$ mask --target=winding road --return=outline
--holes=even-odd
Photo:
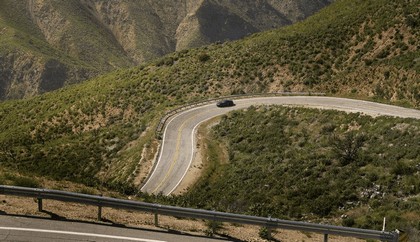
[[[235,106],[226,108],[220,108],[216,107],[215,103],[189,109],[173,116],[167,121],[165,128],[159,157],[153,171],[144,185],[141,190],[146,193],[169,195],[177,188],[186,174],[192,162],[195,152],[195,133],[198,125],[207,120],[227,113],[233,110],[243,109],[253,105],[282,105],[326,109],[331,109],[349,112],[358,112],[373,116],[390,116],[420,119],[420,110],[411,109],[395,106],[366,101],[342,98],[311,96],[282,96],[278,97],[264,97],[241,99],[235,100]]]

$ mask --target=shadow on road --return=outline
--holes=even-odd
[[[67,219],[64,217],[49,211],[43,210],[42,211],[42,212],[47,214],[49,215],[51,219],[56,220],[61,220],[63,221]]]
[[[230,236],[226,234],[223,234],[217,233],[215,234],[219,236],[224,239],[221,240],[226,240],[234,242],[246,242],[243,240],[241,240],[237,238]]]

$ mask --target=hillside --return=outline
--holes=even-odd
[[[145,161],[152,160],[157,147],[154,129],[164,112],[179,105],[216,96],[243,93],[279,91],[323,91],[330,95],[349,96],[398,104],[420,108],[419,61],[419,16],[417,1],[385,0],[340,0],[304,21],[291,26],[253,35],[242,40],[176,52],[143,65],[126,70],[118,70],[91,80],[83,84],[71,86],[29,99],[1,102],[0,107],[0,162],[4,169],[25,174],[30,177],[33,173],[51,179],[76,181],[93,186],[104,186],[129,193],[135,192],[139,174],[147,173]]]
[[[318,0],[280,1],[276,0],[250,1],[205,0],[153,1],[149,0],[135,1],[116,1],[82,0],[72,1],[54,0],[40,1],[36,0],[26,1],[17,1],[5,0],[0,2],[0,100],[27,97],[53,90],[69,84],[77,83],[99,74],[120,68],[134,66],[175,51],[200,46],[220,41],[239,39],[249,34],[290,24],[303,19],[329,4],[333,0]]]
[[[202,159],[209,161],[202,177],[185,195],[176,197],[170,202],[185,206],[190,206],[221,211],[311,221],[320,221],[327,218],[346,226],[353,226],[381,230],[383,217],[387,218],[388,231],[397,228],[405,230],[409,228],[420,229],[417,222],[420,215],[420,151],[418,147],[420,140],[420,120],[380,117],[375,118],[357,113],[347,114],[343,112],[296,108],[265,106],[263,107],[251,107],[244,111],[235,111],[221,117],[220,123],[211,128],[205,142],[199,145],[204,148]]]

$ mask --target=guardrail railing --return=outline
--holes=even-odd
[[[0,194],[38,198],[38,211],[43,211],[42,199],[47,199],[98,206],[98,220],[101,220],[102,208],[105,207],[140,211],[153,213],[155,216],[155,225],[158,226],[158,215],[166,215],[178,217],[182,217],[234,223],[255,225],[267,228],[269,230],[277,228],[318,233],[324,234],[324,241],[328,241],[328,235],[334,235],[359,238],[364,239],[374,239],[384,241],[397,242],[399,236],[397,232],[391,232],[371,230],[338,226],[311,223],[253,216],[228,213],[198,209],[186,208],[156,204],[98,196],[63,191],[44,189],[10,186],[0,185]]]

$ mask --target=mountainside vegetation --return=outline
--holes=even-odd
[[[174,199],[179,205],[239,213],[278,218],[320,221],[324,218],[341,218],[342,225],[382,230],[383,217],[387,218],[387,228],[392,229],[414,228],[420,231],[420,162],[420,120],[380,117],[375,118],[357,113],[349,114],[342,112],[310,109],[262,106],[249,108],[243,111],[235,111],[222,117],[220,123],[213,128],[210,137],[207,138],[205,159],[209,160],[205,174],[197,184],[187,193]],[[226,151],[218,144],[225,144]]]
[[[35,0],[25,1],[1,0],[0,8],[0,100],[27,97],[57,89],[63,86],[83,81],[91,77],[117,69],[134,66],[175,51],[222,41],[238,39],[253,33],[286,25],[303,19],[329,4],[332,0],[318,0],[280,1],[276,0],[248,1],[204,0],[152,1],[154,0],[126,1],[78,0],[74,1],[58,0]]]
[[[145,169],[144,160],[152,160],[158,143],[154,130],[164,112],[186,103],[224,95],[284,91],[320,91],[332,95],[367,99],[420,108],[419,16],[418,1],[404,0],[338,0],[312,17],[291,26],[252,35],[242,40],[215,44],[199,48],[182,50],[129,69],[120,69],[78,85],[73,85],[36,97],[0,103],[0,164],[4,169],[28,175],[34,174],[52,179],[74,181],[93,186],[105,186],[128,193],[135,192],[140,181],[135,180]],[[361,152],[339,154],[344,158],[333,157],[334,149],[328,141],[328,129],[338,132],[337,139],[345,145],[347,132],[343,125],[351,126],[353,124],[339,121],[325,130],[327,137],[317,137],[325,146],[318,155],[304,139],[318,140],[302,129],[294,139],[281,135],[278,142],[302,145],[291,149],[291,154],[296,154],[298,148],[303,150],[296,159],[307,158],[307,163],[287,162],[298,167],[293,174],[295,179],[315,178],[332,191],[310,182],[300,190],[291,187],[286,194],[275,194],[281,207],[275,208],[265,201],[252,208],[236,204],[241,211],[264,215],[269,214],[283,216],[283,212],[298,202],[292,199],[288,203],[280,199],[297,194],[307,202],[313,198],[316,203],[292,209],[288,216],[299,219],[304,215],[313,213],[317,216],[336,214],[340,206],[361,198],[356,184],[367,189],[374,187],[373,183],[381,185],[381,189],[397,196],[394,200],[411,211],[418,205],[418,197],[409,198],[418,191],[418,180],[410,175],[418,174],[412,167],[418,159],[418,129],[418,122],[386,118],[374,120],[366,117],[346,116],[366,125],[361,128],[366,135],[354,134],[353,138],[371,148],[378,144],[378,149],[368,150],[361,146]],[[38,43],[39,55],[50,56],[50,51],[69,63],[79,63],[77,59],[60,54],[34,37],[39,33],[24,37]],[[333,168],[344,180],[329,184],[327,168]],[[369,205],[384,209],[391,205],[386,198]],[[278,167],[263,167],[270,172],[285,172],[284,162]],[[349,194],[336,190],[341,185],[349,185]],[[287,182],[279,180],[277,185],[271,180],[263,184],[275,187]],[[265,179],[257,167],[252,170],[252,175]],[[248,153],[237,153],[231,159],[247,158]],[[317,211],[331,197],[332,205]],[[355,220],[354,223],[361,227],[371,223]],[[400,189],[407,201],[397,200]],[[352,176],[353,172],[365,177],[359,181]],[[389,140],[387,149],[381,144],[380,139]],[[371,218],[375,226],[380,213]],[[257,138],[270,140],[277,137],[261,136]],[[282,151],[282,160],[288,157],[286,151]],[[327,193],[326,197],[318,197],[317,193]],[[380,156],[381,152],[387,152],[388,158]],[[378,166],[380,173],[373,170],[372,166]],[[398,156],[391,155],[392,146]],[[392,183],[396,178],[401,183],[396,185]],[[316,194],[310,193],[310,188],[315,188]],[[247,147],[235,147],[241,151]],[[279,121],[282,126],[283,119],[279,116]],[[211,204],[223,208],[222,204]],[[399,162],[393,163],[392,156]],[[228,211],[235,208],[223,207]],[[264,162],[269,158],[260,157]]]

